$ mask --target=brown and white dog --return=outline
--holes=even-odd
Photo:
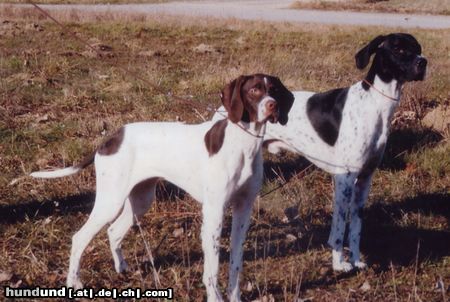
[[[293,96],[276,77],[260,74],[238,77],[222,90],[222,102],[228,113],[228,119],[194,125],[178,123],[153,123],[147,122],[127,124],[79,165],[54,171],[33,172],[31,176],[41,178],[55,178],[74,174],[94,162],[96,171],[97,189],[94,207],[86,223],[73,237],[67,283],[69,287],[81,288],[82,284],[79,275],[81,256],[88,244],[102,227],[109,223],[108,234],[116,271],[121,272],[128,268],[121,252],[120,245],[129,228],[148,210],[155,195],[155,188],[159,179],[164,179],[182,188],[202,204],[203,222],[201,232],[204,261],[203,283],[206,287],[208,301],[222,301],[217,279],[219,264],[219,243],[225,206],[230,203],[232,207],[232,227],[228,293],[230,301],[240,301],[239,274],[242,269],[243,246],[254,200],[262,185],[263,167],[261,149],[267,121],[286,123],[288,112],[293,102]]]

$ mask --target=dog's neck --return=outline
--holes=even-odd
[[[375,99],[382,103],[386,102],[394,103],[391,105],[397,106],[400,99],[401,93],[401,89],[402,85],[397,80],[393,79],[389,82],[385,82],[376,74],[373,81],[369,87],[368,92]],[[363,84],[364,87],[364,81]]]
[[[236,124],[231,123],[237,131],[239,131],[247,133],[247,135],[251,136],[255,139],[257,139],[261,140],[264,136],[266,129],[266,123],[252,122],[247,122],[241,121]]]

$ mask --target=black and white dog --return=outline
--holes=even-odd
[[[349,87],[337,89],[322,93],[299,91],[294,93],[295,101],[289,115],[290,122],[285,125],[268,125],[265,139],[270,152],[276,153],[282,148],[301,154],[317,166],[334,175],[335,189],[335,199],[331,233],[328,242],[333,250],[333,269],[339,271],[348,271],[354,268],[365,268],[366,264],[361,261],[359,247],[361,227],[362,210],[369,193],[372,176],[383,155],[393,114],[399,103],[402,84],[409,81],[423,80],[425,76],[427,61],[421,54],[421,46],[413,36],[405,33],[397,33],[384,36],[378,36],[356,54],[356,65],[360,70],[367,66],[372,55],[375,54],[372,65],[363,81],[358,82]],[[343,254],[344,233],[347,219],[349,220],[349,232],[350,262],[344,261]]]
[[[421,56],[421,46],[413,36],[401,33],[378,36],[356,54],[356,66],[361,70],[369,64],[371,56],[375,54],[373,63],[365,79],[349,87],[337,89],[322,93],[299,91],[293,92],[295,100],[288,116],[290,122],[285,125],[271,124],[266,128],[265,143],[271,153],[277,153],[282,148],[302,155],[319,167],[334,175],[335,187],[335,200],[332,227],[328,242],[333,249],[333,269],[337,271],[348,271],[354,268],[365,268],[366,264],[361,261],[359,248],[362,210],[369,192],[372,176],[383,155],[393,114],[399,103],[402,86],[404,82],[423,80],[426,70],[427,60]],[[349,232],[350,262],[344,261],[343,254],[343,244],[347,218],[349,219]],[[220,119],[222,115],[216,114],[212,119]]]

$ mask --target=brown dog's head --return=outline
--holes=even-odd
[[[241,76],[226,85],[221,94],[222,102],[228,113],[228,118],[234,123],[241,121],[248,123],[252,122],[261,123],[268,121],[274,123],[278,122],[283,125],[287,124],[289,110],[291,109],[294,99],[293,95],[282,83],[277,77],[263,74],[253,74],[255,75]]]

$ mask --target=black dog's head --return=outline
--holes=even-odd
[[[420,55],[422,51],[421,46],[418,42],[412,35],[404,33],[394,33],[384,36],[379,36],[374,39],[357,53],[355,57],[356,61],[356,66],[360,69],[365,68],[368,64],[372,55],[375,54],[373,63],[366,78],[372,84],[375,76],[377,75],[386,83],[396,79],[399,83],[403,83],[407,81],[416,81],[423,80],[426,72],[427,60]]]
[[[241,76],[228,84],[223,90],[221,96],[223,104],[228,112],[228,116],[231,121],[235,123],[240,121],[247,122],[264,122],[268,120],[273,123],[278,122],[283,125],[287,124],[289,110],[291,109],[294,99],[293,95],[283,84],[277,77],[263,74],[253,74],[255,75]]]

